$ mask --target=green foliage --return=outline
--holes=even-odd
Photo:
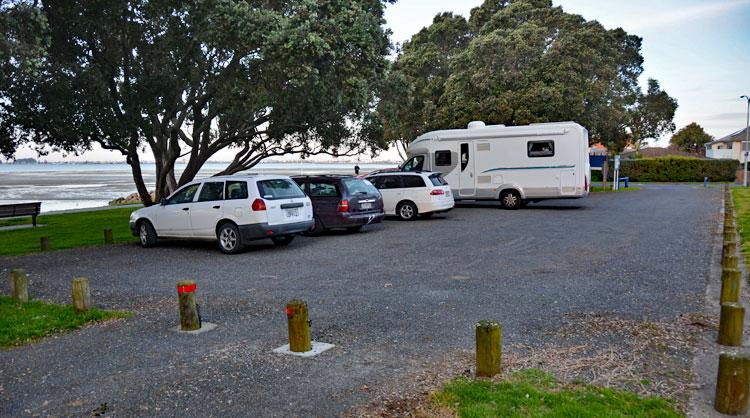
[[[0,248],[0,256],[7,255],[21,255],[40,251],[40,237],[49,236],[52,250],[102,245],[104,238],[103,229],[112,229],[115,243],[133,242],[138,240],[132,236],[129,226],[129,217],[134,208],[113,209],[39,216],[37,222],[45,225],[34,228],[0,231],[0,240],[3,244]],[[6,220],[1,226],[17,224],[17,220]]]
[[[750,260],[750,188],[740,187],[731,188],[733,198],[733,202],[735,207],[736,221],[741,243],[742,253],[745,255],[746,265]]]
[[[438,403],[455,410],[460,417],[538,417],[574,417],[578,418],[595,417],[650,417],[677,417],[681,416],[667,401],[654,397],[642,398],[631,392],[581,385],[566,386],[559,383],[551,376],[538,370],[530,369],[513,374],[507,380],[497,383],[459,378],[449,383],[435,398]]]
[[[370,148],[383,148],[381,124],[370,115],[377,88],[386,70],[389,44],[383,18],[384,0],[295,0],[276,2],[261,0],[211,0],[196,2],[165,0],[104,0],[81,2],[39,1],[32,3],[11,1],[8,12],[31,6],[45,20],[43,34],[50,44],[36,71],[15,72],[0,89],[0,96],[7,100],[6,115],[16,128],[8,132],[15,144],[30,140],[66,152],[82,152],[94,144],[121,153],[132,167],[137,188],[145,204],[151,203],[140,171],[139,150],[149,149],[156,163],[156,200],[193,179],[204,163],[223,149],[233,149],[236,155],[222,174],[229,174],[248,169],[267,157],[298,153],[303,157],[315,154],[352,155]],[[179,179],[175,178],[174,165],[179,157],[187,159],[187,166]]]
[[[706,143],[712,141],[713,137],[705,132],[703,128],[697,123],[694,122],[681,129],[670,138],[670,143],[682,150],[692,152],[696,152],[703,148]]]
[[[739,166],[736,160],[720,160],[673,156],[659,158],[645,158],[633,160],[622,160],[620,167],[620,177],[630,177],[630,181],[643,182],[702,182],[704,177],[708,177],[709,181],[714,182],[735,181],[736,171]],[[614,169],[611,165],[609,173],[614,173]]]
[[[94,308],[85,313],[78,313],[69,305],[60,305],[36,301],[31,301],[22,304],[15,301],[10,296],[0,296],[0,347],[9,347],[23,344],[51,334],[79,328],[88,322],[131,317],[131,313],[119,311],[105,311]]]
[[[670,130],[676,102],[660,89],[656,81],[650,81],[648,93],[643,94],[637,82],[642,72],[641,39],[620,29],[608,30],[595,21],[587,21],[578,15],[566,13],[549,0],[485,0],[481,6],[473,9],[469,20],[449,14],[438,15],[431,26],[422,30],[406,43],[387,77],[393,87],[383,97],[377,108],[384,120],[385,138],[390,141],[409,141],[425,131],[465,127],[470,120],[482,120],[491,124],[522,125],[527,123],[573,120],[587,127],[592,142],[602,141],[612,149],[621,149],[629,138],[641,140]]]

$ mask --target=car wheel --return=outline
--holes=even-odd
[[[141,245],[145,248],[149,248],[155,246],[157,242],[157,236],[155,230],[150,222],[145,220],[139,222],[139,228],[138,226],[139,234],[139,238]]]
[[[359,232],[363,229],[363,225],[359,225],[359,226],[350,227],[346,228],[347,231],[351,233],[355,233]]]
[[[322,234],[325,230],[325,228],[318,216],[314,216],[314,225],[309,231],[305,233],[305,235],[312,236],[318,236]]]
[[[288,235],[284,236],[272,237],[271,239],[275,245],[280,246],[285,246],[290,244],[294,238],[294,236],[292,235]]]
[[[225,223],[220,226],[217,235],[217,242],[221,251],[226,254],[234,254],[238,252],[242,249],[241,236],[238,227],[232,223]]]
[[[409,221],[413,220],[418,216],[418,212],[417,208],[415,204],[407,201],[408,202],[403,202],[399,204],[396,211],[398,215],[401,219],[405,221]]]
[[[522,204],[522,199],[520,193],[514,190],[509,190],[503,192],[500,197],[502,207],[506,209],[513,210],[520,208]]]

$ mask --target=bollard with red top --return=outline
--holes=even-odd
[[[286,313],[288,320],[288,329],[290,345],[289,348],[291,352],[307,352],[311,350],[310,325],[308,318],[308,310],[306,302],[299,300],[293,300],[286,304]]]
[[[195,282],[191,280],[177,281],[177,289],[179,301],[180,325],[180,329],[183,331],[193,331],[201,328],[201,323],[195,300],[195,294],[197,287]]]

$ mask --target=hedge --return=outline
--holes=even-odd
[[[725,159],[704,159],[673,156],[654,158],[646,158],[631,160],[622,160],[620,164],[620,177],[630,177],[630,181],[645,182],[702,182],[705,177],[714,182],[724,181],[731,182],[735,181],[736,171],[739,167],[738,161]],[[610,160],[610,177],[614,172],[613,164]]]

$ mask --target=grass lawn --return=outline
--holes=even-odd
[[[18,255],[36,252],[40,252],[40,236],[50,236],[50,248],[54,250],[99,245],[104,243],[103,229],[113,229],[113,236],[115,243],[136,241],[138,239],[131,235],[128,224],[130,213],[138,208],[119,208],[84,212],[47,215],[40,215],[37,219],[38,224],[44,224],[45,226],[18,230],[0,231],[0,256],[7,255]],[[26,219],[13,219],[0,221],[0,226],[31,223],[30,217]]]
[[[625,188],[623,185],[618,191],[612,190],[611,184],[609,184],[606,188],[602,186],[596,186],[592,185],[590,188],[590,192],[593,193],[598,193],[617,192],[636,191],[642,189],[639,187],[630,186],[629,188]]]
[[[737,226],[741,240],[742,251],[747,261],[750,253],[750,188],[735,187],[730,189],[732,191],[736,217]]]
[[[683,416],[675,410],[669,402],[659,398],[642,398],[630,392],[594,387],[586,385],[565,385],[558,382],[551,376],[534,368],[512,374],[508,379],[498,383],[460,378],[449,382],[443,390],[434,396],[434,400],[438,405],[451,409],[461,417],[600,417],[678,417]]]
[[[118,318],[126,318],[132,316],[130,312],[112,311],[104,311],[93,308],[88,312],[80,314],[75,312],[71,305],[59,305],[37,301],[30,301],[24,304],[18,303],[8,296],[0,296],[0,347],[9,347],[23,344],[53,333],[76,329],[89,322]]]

